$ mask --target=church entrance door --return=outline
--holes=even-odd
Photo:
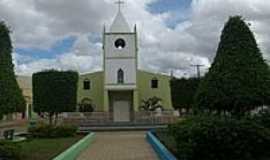
[[[130,105],[129,101],[121,100],[116,100],[115,102],[114,100],[113,107],[113,111],[114,109],[113,116],[114,122],[129,122],[130,120]]]
[[[112,113],[114,122],[130,122],[133,109],[132,110],[133,100],[132,102],[133,92],[131,91],[111,91],[109,92],[110,106],[110,112]]]

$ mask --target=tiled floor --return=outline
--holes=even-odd
[[[148,143],[145,138],[146,132],[97,132],[96,135],[95,139],[89,147],[84,151],[80,155],[77,160],[158,160],[158,158],[154,151]]]

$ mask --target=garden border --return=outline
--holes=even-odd
[[[162,160],[177,160],[177,158],[163,145],[151,131],[149,131],[148,133],[147,131],[146,138],[156,152],[160,158]]]
[[[95,136],[95,133],[91,133],[89,134],[80,140],[76,143],[74,144],[63,152],[58,155],[58,156],[53,159],[54,160],[75,160],[80,153],[90,145],[93,140]]]

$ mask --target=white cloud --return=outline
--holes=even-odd
[[[270,31],[269,27],[270,23],[270,1],[258,0],[193,0],[190,11],[188,11],[187,20],[177,24],[175,28],[168,28],[166,22],[178,13],[176,12],[172,13],[152,14],[146,10],[148,4],[157,0],[128,0],[123,10],[132,28],[136,22],[139,35],[139,43],[140,47],[139,52],[140,58],[139,63],[140,68],[157,72],[169,73],[173,69],[177,75],[194,75],[195,71],[190,65],[196,63],[208,66],[214,57],[222,29],[229,16],[236,15],[242,15],[246,20],[252,24],[251,28],[254,32],[265,58],[270,58]],[[13,39],[15,43],[15,47],[31,47],[48,48],[58,40],[71,35],[77,36],[77,40],[73,48],[70,52],[58,57],[54,59],[49,59],[29,60],[25,60],[21,63],[16,64],[17,72],[24,74],[29,74],[33,72],[52,67],[63,69],[77,69],[81,72],[90,72],[101,68],[102,57],[101,44],[101,35],[104,23],[108,29],[117,9],[111,0],[77,0],[79,1],[67,0],[48,1],[44,0],[26,0],[22,1],[10,0],[0,0],[0,18],[5,19],[11,27],[13,31]],[[99,35],[99,41],[88,40],[97,35]],[[181,12],[179,9],[179,16]]]
[[[29,63],[17,64],[17,69],[16,71],[18,75],[30,75],[33,73],[43,70],[55,69],[58,70],[71,70],[80,71],[83,73],[89,72],[89,68],[92,71],[97,71],[101,70],[101,67],[99,63],[101,61],[97,59],[97,58],[89,56],[78,56],[72,53],[67,53],[65,54],[60,56],[54,59],[45,59],[33,60],[33,61]],[[22,57],[24,56],[19,56]]]
[[[101,70],[102,62],[101,60],[102,58],[100,53],[101,47],[100,43],[90,43],[87,35],[82,35],[77,37],[77,39],[75,43],[70,52],[64,54],[52,59],[34,59],[28,56],[24,56],[17,53],[14,54],[14,56],[17,61],[15,62],[17,74],[22,75],[30,75],[33,73],[43,70],[53,69],[60,70],[72,70],[79,71],[82,73],[97,71]]]
[[[270,24],[269,18],[270,14],[269,10],[270,6],[270,1],[256,0],[225,0],[227,1],[219,0],[193,0],[192,7],[192,15],[191,19],[192,27],[188,28],[188,32],[194,36],[197,41],[196,43],[197,45],[195,49],[201,52],[200,54],[208,57],[212,60],[215,54],[215,50],[216,50],[219,39],[220,34],[225,22],[227,21],[229,16],[240,15],[244,17],[246,21],[251,23],[251,28],[255,35],[260,45],[265,56],[268,52],[270,46],[264,43],[270,39],[270,30],[267,28]],[[255,24],[260,24],[260,28],[259,26]],[[264,37],[264,39],[261,38]]]

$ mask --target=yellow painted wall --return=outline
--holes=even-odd
[[[103,103],[104,87],[104,81],[103,83],[104,76],[103,72],[94,72],[96,73],[92,73],[80,75],[78,83],[77,100],[79,104],[84,98],[89,98],[91,99],[93,104],[96,106],[95,111],[103,111],[103,107],[104,107]],[[89,90],[84,90],[83,87],[83,81],[87,79],[91,81],[91,89]]]
[[[141,101],[155,96],[162,99],[162,105],[163,105],[165,109],[172,110],[171,94],[170,85],[170,76],[169,76],[158,74],[151,73],[139,70],[138,73],[138,89],[139,99],[139,103],[141,106]],[[151,88],[151,80],[154,78],[158,79],[158,88]]]
[[[136,96],[133,98],[137,98],[137,100],[135,110],[137,110],[139,105],[140,106],[142,101],[155,96],[161,98],[162,100],[162,104],[164,108],[169,110],[173,109],[172,106],[171,98],[170,83],[170,77],[165,75],[151,73],[143,71],[138,70],[137,87]],[[104,77],[103,72],[95,72],[97,73],[92,73],[88,74],[80,75],[78,87],[78,104],[84,98],[90,98],[95,106],[97,107],[95,111],[103,111],[109,106],[104,106],[104,93]],[[86,78],[87,79],[91,81],[91,89],[89,90],[84,90],[83,87],[83,82]],[[151,89],[151,81],[153,78],[157,78],[159,82],[158,81],[158,88],[153,89],[152,87]]]

